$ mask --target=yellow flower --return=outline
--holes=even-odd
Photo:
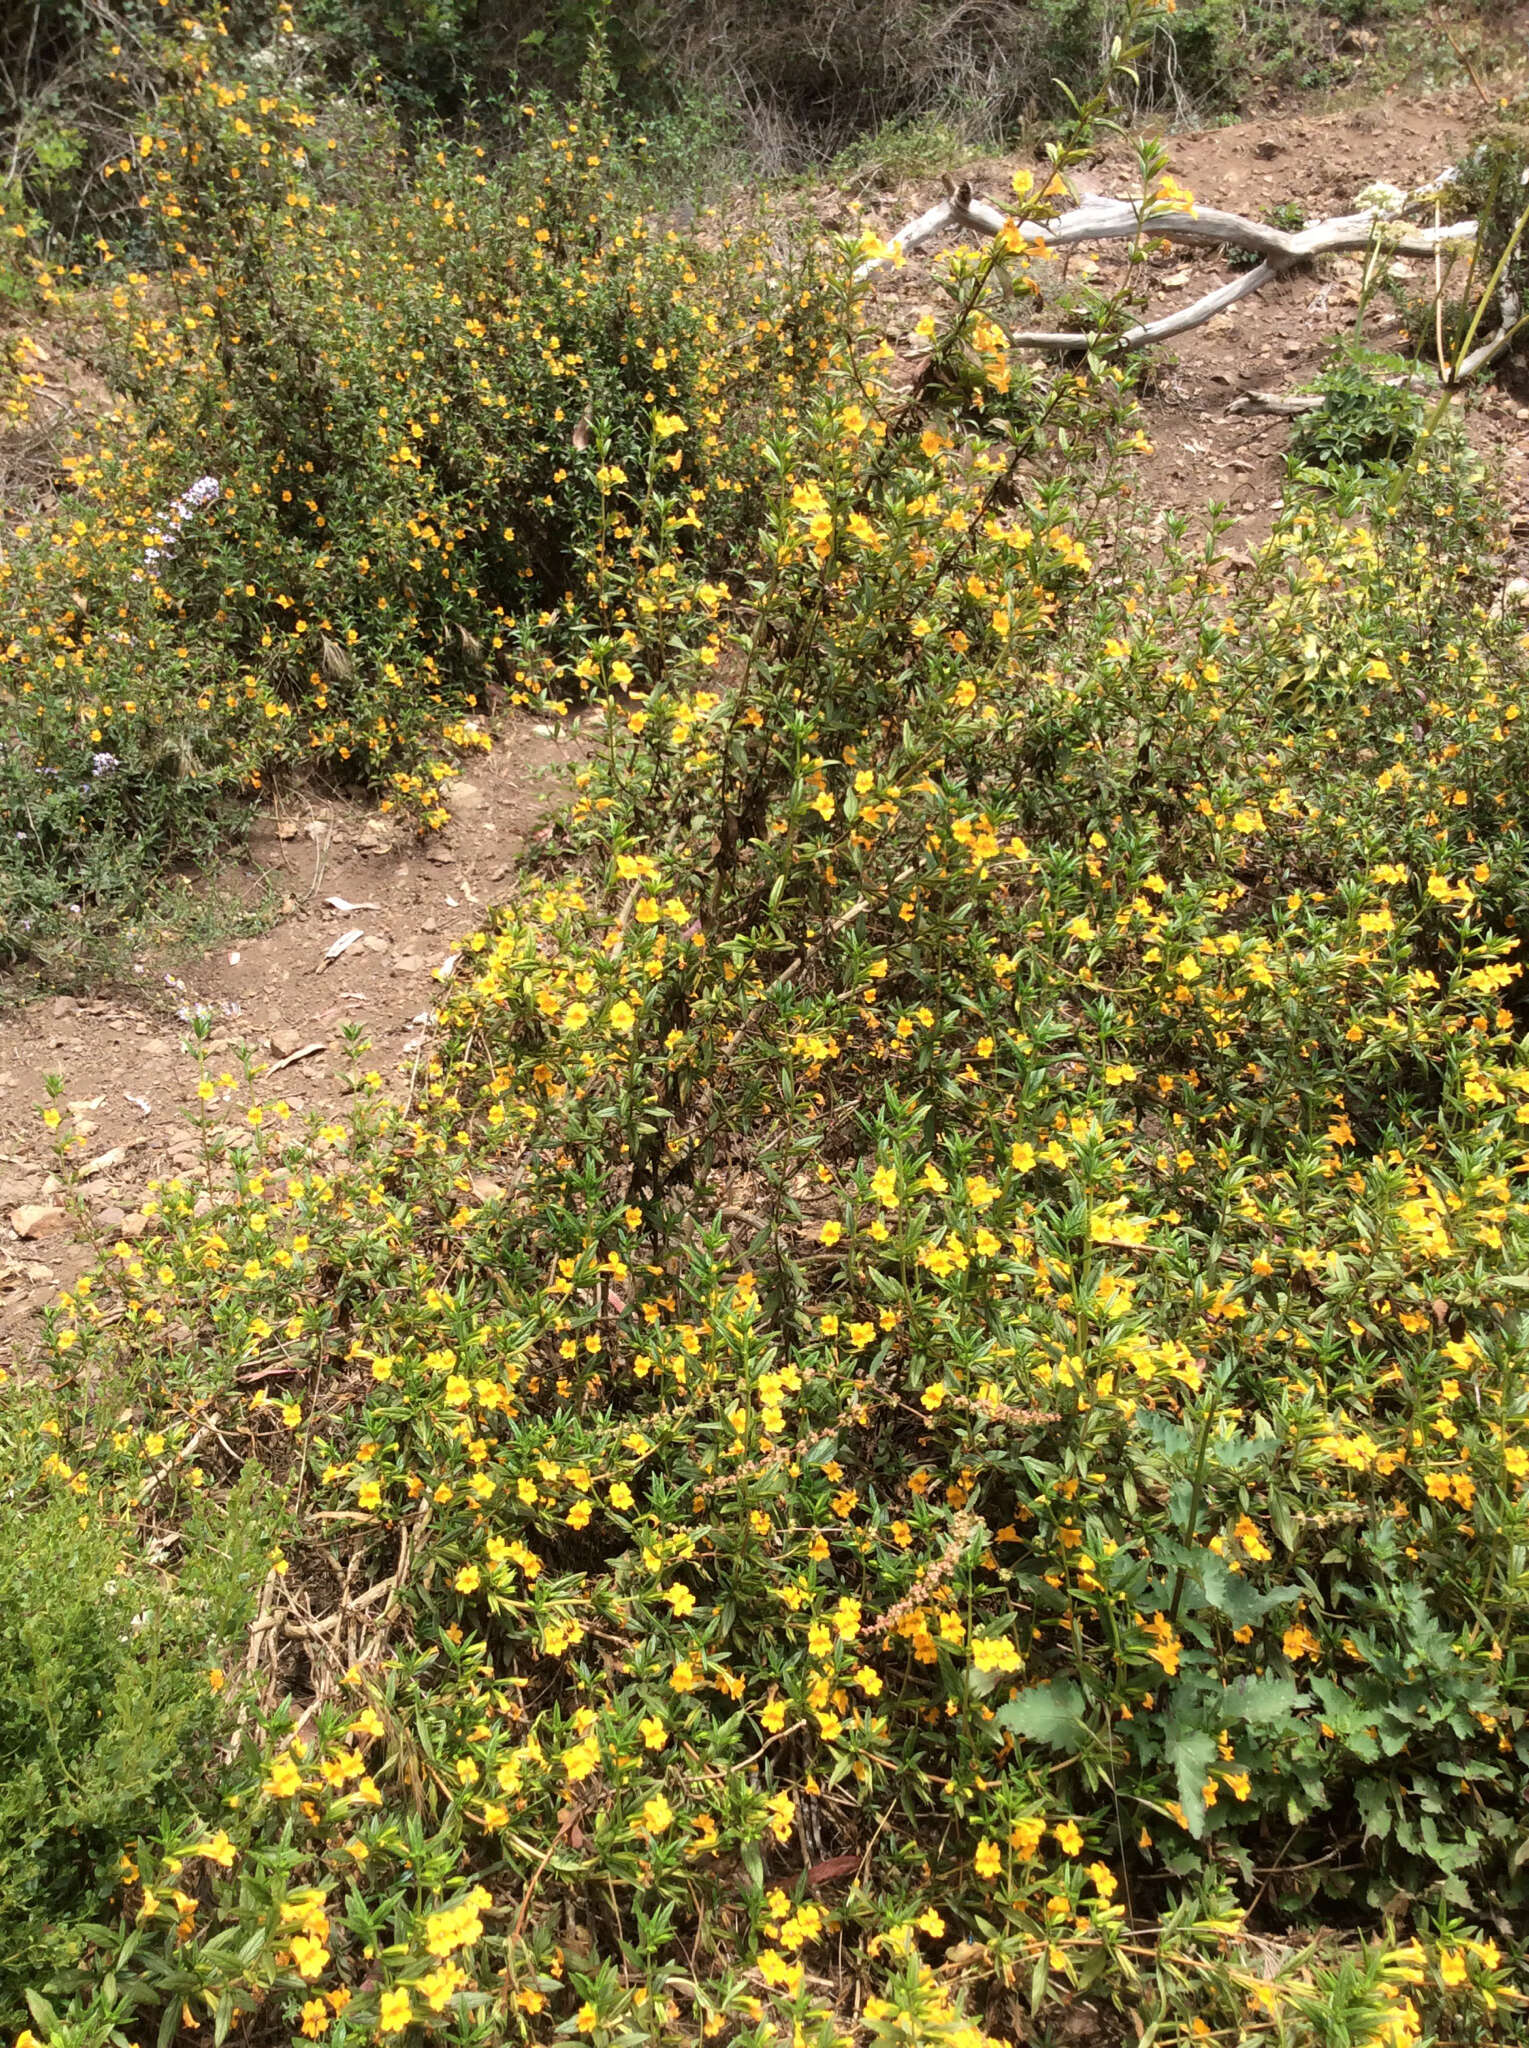
[[[996,1877],[1002,1866],[1002,1853],[997,1844],[991,1841],[983,1841],[977,1848],[974,1858],[974,1866],[979,1876],[985,1879]]]
[[[630,1033],[636,1021],[633,1009],[624,999],[618,999],[609,1010],[607,1020],[613,1030],[624,1035]]]
[[[1056,1825],[1052,1831],[1055,1838],[1065,1855],[1076,1856],[1083,1848],[1084,1839],[1081,1832],[1073,1821],[1065,1821]]]
[[[1027,1817],[1015,1823],[1009,1837],[1011,1846],[1022,1863],[1032,1860],[1037,1852],[1046,1832],[1046,1824],[1043,1819],[1036,1817]]]
[[[593,1737],[587,1736],[564,1752],[562,1761],[565,1774],[571,1783],[580,1782],[591,1775],[599,1764],[599,1747]]]
[[[273,1760],[263,1785],[263,1790],[273,1797],[285,1798],[295,1795],[302,1787],[301,1774],[290,1754],[284,1753]]]
[[[1304,1655],[1314,1659],[1320,1654],[1320,1643],[1311,1630],[1303,1624],[1294,1624],[1283,1632],[1282,1645],[1286,1658],[1294,1662]]]
[[[412,2006],[410,1994],[405,1987],[392,1987],[382,1992],[379,2002],[379,2031],[385,2034],[400,2031],[410,2023],[412,2018]]]
[[[304,1979],[311,1981],[319,1976],[329,1959],[329,1951],[322,1942],[306,1934],[298,1934],[292,1938],[291,1947],[293,1962],[299,1973]]]
[[[648,1832],[655,1835],[664,1832],[672,1825],[674,1818],[673,1811],[664,1795],[660,1792],[645,1801],[642,1811],[643,1821]]]

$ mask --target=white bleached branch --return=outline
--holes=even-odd
[[[1235,247],[1258,255],[1262,260],[1252,269],[1170,315],[1135,325],[1116,336],[1033,330],[1015,332],[1008,337],[1014,347],[1056,351],[1080,351],[1107,340],[1116,348],[1133,348],[1170,338],[1202,325],[1295,264],[1320,255],[1364,251],[1379,243],[1391,256],[1423,256],[1472,241],[1477,229],[1473,220],[1426,229],[1364,213],[1336,217],[1293,232],[1214,208],[1155,210],[1135,201],[1091,195],[1047,223],[1013,219],[963,186],[896,232],[884,249],[859,265],[857,280],[950,229],[966,229],[991,237],[1010,225],[1025,242],[1052,251],[1086,242],[1134,239],[1140,234],[1176,242]],[[1511,339],[1516,308],[1501,332],[1463,363],[1456,375],[1462,380],[1496,357]]]

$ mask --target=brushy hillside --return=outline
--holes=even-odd
[[[767,234],[682,236],[656,207],[644,136],[614,132],[598,67],[572,110],[525,102],[496,163],[479,143],[409,153],[391,117],[310,96],[198,30],[159,45],[156,107],[107,177],[130,194],[137,246],[84,291],[43,268],[35,286],[64,334],[81,331],[119,400],[111,414],[75,424],[57,459],[67,495],[20,524],[0,565],[0,959],[48,953],[115,926],[149,896],[168,862],[204,858],[238,823],[240,801],[291,775],[324,771],[436,824],[443,754],[463,715],[555,685],[584,657],[584,551],[651,549],[650,503],[610,481],[646,467],[656,409],[678,408],[695,428],[681,455],[694,555],[723,561],[761,515],[759,434],[815,369],[821,338],[810,269],[789,298]],[[13,414],[24,422],[39,358],[25,329],[13,336]]]
[[[410,393],[391,298],[330,297],[354,344],[326,369],[373,408],[356,521],[397,519],[406,481],[416,584],[350,516],[339,477],[316,510],[268,422],[215,543],[222,567],[194,564],[188,538],[141,601],[173,610],[267,548],[306,634],[350,603],[367,556],[414,602],[329,676],[307,642],[281,673],[333,694],[335,728],[461,598],[443,543],[487,545],[396,453],[418,447],[496,524],[568,516],[566,604],[544,605],[548,654],[606,706],[604,746],[511,900],[465,935],[423,1062],[398,1104],[356,1048],[354,1113],[314,1129],[203,1053],[203,1166],[64,1298],[0,1410],[0,2011],[47,2048],[301,2039],[980,2047],[986,2040],[1256,2043],[1259,2048],[1524,2038],[1526,644],[1500,585],[1499,513],[1465,443],[1436,416],[1405,467],[1293,475],[1280,525],[1246,573],[1151,521],[1130,479],[1141,433],[1126,367],[1011,362],[1000,321],[1028,258],[1015,235],[950,262],[948,306],[914,389],[868,331],[854,250],[812,270],[777,251],[746,372],[712,332],[761,285],[747,244],[594,327],[585,416],[564,398],[575,520],[553,506],[510,503],[474,385],[520,317],[399,263],[467,382]],[[477,218],[470,163],[399,235]],[[596,304],[604,270],[550,265],[538,290]],[[218,350],[192,333],[188,388],[224,406]]]

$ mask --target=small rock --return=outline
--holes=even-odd
[[[117,1205],[108,1205],[97,1211],[97,1220],[103,1231],[120,1234],[126,1219],[126,1213]]]
[[[438,933],[439,927],[438,921],[432,918],[422,921],[421,930],[427,934]]]
[[[389,942],[386,938],[376,934],[367,934],[362,938],[361,943],[363,949],[375,953],[382,953],[387,951]]]
[[[31,1204],[20,1206],[10,1212],[11,1226],[19,1238],[26,1240],[38,1238],[66,1227],[68,1222],[67,1211],[54,1205]]]
[[[146,1055],[157,1057],[169,1056],[174,1051],[169,1041],[161,1037],[152,1037],[146,1040],[143,1050]]]
[[[403,954],[395,957],[394,963],[396,971],[403,973],[416,973],[422,971],[426,964],[424,958],[415,954]]]
[[[445,806],[453,816],[478,812],[487,808],[489,801],[479,786],[468,779],[459,777],[447,786],[444,793]]]
[[[11,1208],[25,1203],[36,1192],[36,1176],[24,1177],[12,1176],[0,1180],[0,1208]]]
[[[131,1241],[141,1238],[148,1230],[148,1218],[141,1213],[136,1211],[125,1214],[120,1228],[121,1236]]]
[[[280,1056],[285,1057],[295,1053],[307,1042],[301,1032],[294,1029],[283,1027],[270,1033],[268,1041],[271,1049]]]
[[[427,849],[426,856],[432,863],[439,865],[452,864],[454,857],[452,852],[444,846],[434,845]]]
[[[66,995],[60,995],[54,999],[51,1008],[51,1014],[56,1019],[63,1019],[75,1014],[79,1007],[76,998]]]

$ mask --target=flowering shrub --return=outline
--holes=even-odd
[[[789,408],[824,347],[810,260],[787,258],[763,232],[683,238],[656,213],[640,138],[615,133],[598,71],[571,116],[527,102],[501,163],[479,146],[408,154],[387,119],[311,99],[279,73],[227,55],[215,30],[195,25],[162,48],[156,115],[108,175],[136,191],[143,268],[110,262],[100,291],[70,303],[105,331],[95,347],[121,405],[76,438],[56,511],[22,525],[0,571],[0,946],[22,953],[72,922],[120,919],[167,861],[203,853],[231,823],[230,800],[314,765],[367,786],[428,824],[442,823],[443,730],[492,699],[561,701],[582,691],[580,625],[591,548],[604,565],[607,604],[622,612],[624,582],[677,537],[684,560],[720,562],[758,519],[763,411]],[[25,413],[28,357],[16,348],[11,406]],[[654,529],[655,477],[673,487],[664,531]],[[88,764],[105,749],[119,766],[104,790]],[[685,424],[684,439],[654,429],[655,410]]]
[[[200,1087],[204,1172],[157,1189],[148,1237],[111,1246],[50,1320],[64,1469],[37,1469],[28,1497],[81,1499],[163,1554],[203,1555],[240,1475],[263,1472],[285,1503],[252,1628],[211,1639],[209,1680],[231,1711],[219,1786],[123,1842],[122,1889],[29,2004],[34,2038],[72,2045],[259,2026],[338,2043],[417,2037],[981,2045],[1114,2010],[1146,2038],[1270,2044],[1499,2039],[1522,2022],[1523,1577],[1529,1442],[1516,1296],[1529,1238],[1520,940],[1525,899],[1525,646],[1488,603],[1498,541],[1482,480],[1444,440],[1382,499],[1298,495],[1247,575],[1139,519],[1127,458],[1142,436],[1126,375],[1107,360],[1061,372],[1010,362],[993,293],[1021,289],[1027,252],[1011,234],[953,265],[922,386],[896,391],[842,280],[822,293],[827,349],[808,393],[782,386],[758,460],[771,479],[751,547],[719,557],[695,538],[686,465],[706,428],[655,389],[645,419],[641,542],[599,516],[574,535],[567,660],[606,706],[605,747],[514,898],[465,939],[405,1101],[358,1067],[354,1115],[305,1128],[209,1062]],[[66,1187],[77,1143],[50,1107]]]
[[[607,702],[607,746],[520,894],[465,944],[417,1098],[393,1107],[363,1078],[356,1117],[304,1133],[208,1069],[205,1182],[160,1190],[149,1240],[117,1246],[56,1314],[50,1343],[73,1383],[134,1392],[124,1424],[84,1402],[69,1463],[98,1495],[169,1527],[255,1462],[291,1500],[248,1655],[257,1708],[214,1806],[132,1847],[119,1913],[44,1992],[55,2038],[273,2011],[310,2038],[638,2036],[967,2041],[1078,1997],[1255,2041],[1416,2041],[1428,2016],[1482,2040],[1520,2006],[1504,1929],[1517,1924],[1525,1703],[1516,1653],[1529,1453],[1516,1317],[1529,1082],[1515,1006],[1523,896],[1523,649],[1481,602],[1492,542],[1477,482],[1446,462],[1362,522],[1296,499],[1249,576],[1138,532],[1123,458],[1138,430],[1125,383],[1019,369],[980,309],[1002,245],[958,273],[940,354],[983,372],[968,426],[883,388],[844,298],[840,341],[809,408],[770,444],[777,476],[754,559],[719,571],[691,554],[679,468],[649,470],[651,554],[632,569],[586,535],[582,660]],[[652,444],[684,451],[698,430],[657,403]]]

